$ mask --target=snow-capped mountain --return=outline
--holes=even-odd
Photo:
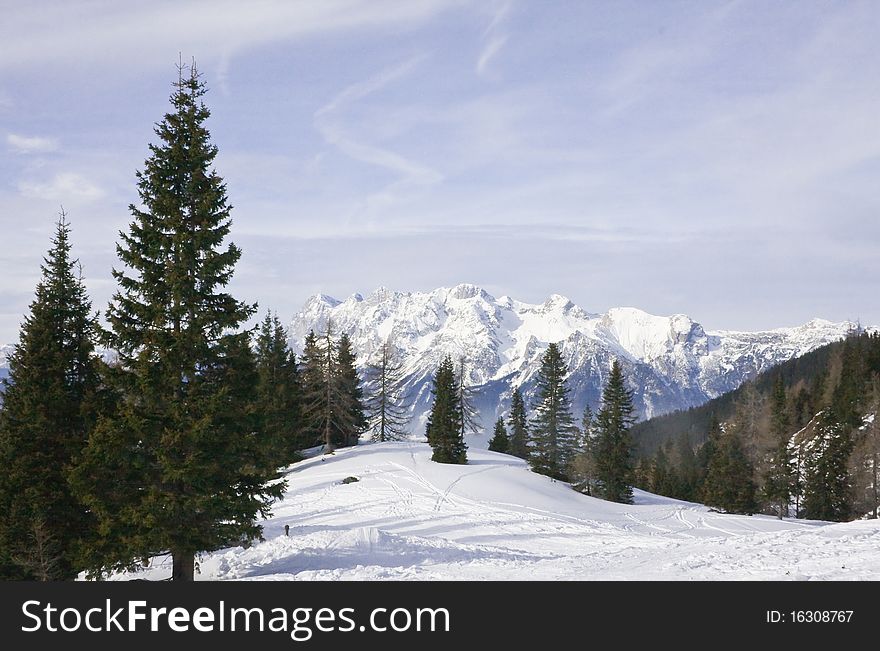
[[[8,365],[7,358],[12,354],[13,350],[13,345],[0,345],[0,380],[8,376]]]
[[[588,404],[595,410],[613,360],[618,358],[634,391],[637,414],[644,418],[701,404],[740,385],[745,380],[774,365],[841,338],[856,326],[851,322],[837,323],[816,319],[801,326],[760,332],[707,331],[687,315],[654,316],[634,308],[614,308],[603,314],[591,314],[555,293],[542,304],[527,304],[505,296],[497,299],[475,285],[463,284],[426,293],[402,293],[380,288],[367,296],[356,294],[343,301],[321,294],[309,299],[290,324],[291,345],[299,353],[308,330],[324,331],[331,320],[334,331],[350,335],[360,366],[368,363],[387,338],[399,349],[406,373],[406,385],[414,410],[413,432],[421,432],[430,399],[430,380],[442,357],[465,358],[469,383],[478,389],[478,403],[486,430],[496,417],[507,411],[513,387],[522,387],[528,403],[534,398],[534,382],[543,352],[551,342],[558,342],[571,372],[568,381],[576,415]]]

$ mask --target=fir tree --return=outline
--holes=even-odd
[[[298,451],[309,445],[301,437],[302,429],[300,408],[301,390],[299,373],[294,354],[288,347],[287,334],[276,315],[267,314],[260,327],[256,340],[256,361],[258,377],[257,392],[257,412],[262,421],[264,433],[274,450],[269,466],[285,466],[301,459]]]
[[[577,432],[571,412],[571,407],[565,377],[567,371],[559,349],[555,343],[551,343],[543,356],[537,379],[538,401],[530,427],[531,450],[529,460],[533,471],[558,479],[566,479],[569,461],[574,457]]]
[[[268,443],[254,414],[257,374],[250,345],[250,333],[239,328],[256,310],[224,291],[242,252],[233,244],[224,245],[231,223],[224,182],[211,166],[218,151],[204,125],[210,114],[202,100],[206,90],[193,64],[186,75],[182,65],[171,101],[173,108],[155,128],[160,144],[150,145],[151,155],[137,176],[140,207],[130,206],[133,219],[116,250],[125,269],[112,272],[119,286],[108,311],[110,346],[118,352],[120,371],[116,377],[124,398],[117,415],[101,418],[72,477],[78,493],[99,520],[104,556],[92,570],[132,568],[140,561],[162,553],[172,554],[172,580],[193,580],[196,554],[259,538],[262,531],[255,518],[268,515],[272,501],[280,497],[285,486],[266,467]]]
[[[398,357],[398,353],[390,341],[386,341],[381,346],[374,362],[367,368],[365,385],[368,393],[366,404],[369,428],[372,432],[372,441],[380,442],[405,439],[409,435],[408,427],[410,420],[409,407],[404,396],[404,386],[403,366]]]
[[[848,465],[853,445],[853,441],[848,429],[833,409],[829,408],[821,414],[815,437],[809,446],[804,471],[804,498],[803,502],[804,516],[810,519],[837,521],[845,521],[851,517],[852,491]]]
[[[668,457],[666,453],[665,446],[661,444],[658,448],[653,461],[653,465],[650,491],[659,495],[669,496],[671,492],[670,487],[670,471]]]
[[[766,466],[766,471],[763,491],[765,499],[776,511],[780,520],[787,514],[793,491],[794,475],[793,459],[789,444],[790,438],[790,420],[788,415],[785,388],[781,374],[776,379],[771,400],[771,415],[770,432],[772,448]]]
[[[363,392],[355,363],[356,359],[351,346],[351,341],[348,335],[344,333],[339,338],[333,382],[338,386],[338,391],[341,398],[340,403],[341,415],[336,424],[338,440],[341,447],[357,445],[360,437],[368,429],[368,422],[365,414]]]
[[[442,361],[435,375],[432,389],[433,401],[426,428],[427,439],[433,450],[432,460],[440,463],[463,464],[467,463],[466,448],[460,429],[461,418],[455,370],[451,358],[447,356]]]
[[[323,359],[315,331],[311,329],[305,338],[303,350],[299,366],[302,395],[301,404],[302,417],[301,436],[306,443],[305,447],[317,446],[323,439],[324,434],[323,419],[324,412],[322,405],[327,394],[323,369]]]
[[[625,387],[623,373],[619,363],[615,360],[606,386],[603,392],[602,407],[596,418],[596,427],[597,431],[595,447],[597,478],[601,496],[608,500],[624,503],[632,503],[632,445],[629,430],[634,421],[633,413],[632,392]]]
[[[312,342],[307,337],[303,360],[303,374],[305,402],[304,413],[307,429],[318,432],[326,453],[332,453],[335,448],[357,444],[360,434],[366,430],[367,424],[364,412],[362,390],[354,363],[355,359],[348,336],[343,334],[338,342],[334,339],[332,322],[328,322],[326,331],[320,338],[312,337]]]
[[[495,452],[508,453],[510,448],[507,432],[503,418],[499,418],[494,425],[493,437],[489,442],[488,449]]]
[[[752,514],[756,509],[756,489],[754,479],[754,468],[738,435],[734,432],[722,434],[717,441],[709,465],[704,492],[705,503],[729,513]]]
[[[99,387],[99,366],[94,354],[96,326],[82,277],[76,272],[77,262],[71,258],[70,227],[62,210],[36,291],[36,295],[22,326],[18,342],[9,358],[9,369],[0,421],[0,579],[72,580],[79,569],[77,551],[93,537],[94,523],[81,501],[72,493],[66,474],[85,445],[94,421]]]
[[[528,459],[529,455],[528,441],[529,441],[528,423],[525,405],[520,389],[516,388],[513,393],[509,418],[510,436],[510,454],[523,459]]]

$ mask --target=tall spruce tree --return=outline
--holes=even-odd
[[[508,453],[509,451],[509,442],[507,432],[503,418],[498,418],[495,424],[492,438],[489,442],[488,449],[495,452]]]
[[[820,416],[815,435],[809,446],[804,465],[804,496],[803,501],[804,517],[811,519],[838,521],[848,520],[852,514],[852,489],[849,468],[849,459],[854,444],[848,427],[845,423],[846,417],[842,418],[836,414],[832,408],[828,408]]]
[[[731,513],[752,514],[757,510],[756,497],[756,488],[754,480],[754,469],[745,447],[736,431],[724,433],[717,439],[709,465],[704,490],[704,499],[706,504]]]
[[[333,381],[338,387],[338,391],[341,397],[340,406],[342,413],[336,424],[339,447],[358,445],[359,437],[368,429],[368,421],[365,413],[363,392],[356,366],[356,358],[352,349],[350,337],[344,332],[340,337],[337,347],[336,364]]]
[[[140,207],[130,206],[133,219],[116,250],[125,269],[112,272],[119,286],[107,314],[111,329],[107,342],[118,352],[120,371],[117,377],[124,397],[117,414],[100,420],[72,477],[77,491],[98,519],[104,539],[102,559],[93,570],[129,568],[152,556],[170,552],[173,561],[172,580],[193,580],[196,554],[260,537],[262,530],[255,519],[266,515],[285,487],[267,467],[266,455],[271,448],[254,415],[257,375],[250,344],[250,333],[239,328],[256,310],[225,291],[242,252],[233,244],[224,245],[232,225],[224,181],[211,167],[218,151],[204,125],[210,114],[202,99],[206,91],[195,66],[181,66],[171,99],[172,109],[154,128],[160,142],[150,146],[151,155],[137,176]]]
[[[574,456],[577,437],[577,430],[572,416],[568,388],[565,381],[567,370],[559,348],[556,343],[551,343],[543,356],[537,378],[538,401],[530,427],[530,463],[533,471],[558,479],[566,479],[569,463]]]
[[[632,503],[632,445],[629,430],[634,421],[633,413],[632,392],[626,388],[620,363],[615,360],[606,386],[603,392],[602,406],[596,418],[596,436],[595,449],[597,482],[600,495],[605,499],[617,502]]]
[[[513,393],[509,418],[510,436],[510,454],[523,459],[528,459],[529,455],[529,449],[528,444],[529,440],[528,421],[524,400],[520,388],[515,388]]]
[[[314,330],[310,330],[305,339],[299,366],[302,396],[301,401],[301,436],[306,443],[305,448],[317,445],[324,440],[324,423],[323,418],[325,411],[322,406],[327,394],[322,361],[323,357],[318,342],[318,338]]]
[[[787,514],[792,495],[795,475],[793,457],[789,444],[791,435],[785,388],[781,374],[775,380],[771,401],[771,420],[770,425],[771,449],[767,461],[763,492],[766,501],[776,512],[780,520]]]
[[[426,434],[428,442],[433,449],[432,460],[439,463],[460,464],[467,464],[466,447],[460,429],[461,418],[455,369],[451,358],[447,356],[441,362],[435,374],[432,388],[433,404],[427,421]]]
[[[405,439],[409,433],[408,428],[410,420],[409,407],[406,401],[403,389],[403,367],[396,350],[390,341],[385,341],[380,348],[373,362],[367,367],[365,386],[368,397],[366,401],[369,428],[372,432],[372,441],[380,442]]]
[[[258,415],[261,419],[265,435],[275,450],[270,460],[270,466],[285,466],[301,459],[299,451],[309,445],[302,438],[302,428],[300,408],[301,392],[299,372],[295,358],[287,343],[287,333],[276,315],[269,313],[261,323],[256,339],[256,362],[258,378],[256,407]]]
[[[96,327],[86,289],[71,254],[70,227],[62,210],[35,295],[20,331],[19,341],[9,358],[9,369],[0,421],[0,579],[72,580],[79,569],[78,550],[94,536],[94,522],[69,486],[67,473],[85,445],[94,421],[99,387],[99,366],[94,354]]]

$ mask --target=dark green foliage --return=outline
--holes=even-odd
[[[130,206],[133,219],[116,250],[125,270],[113,270],[118,286],[107,315],[111,328],[107,343],[119,353],[119,368],[112,378],[121,398],[117,413],[102,415],[72,476],[75,489],[99,520],[101,557],[93,560],[92,571],[135,567],[140,560],[170,551],[173,561],[172,579],[192,580],[195,554],[259,538],[262,531],[255,518],[269,514],[271,503],[281,495],[284,487],[268,469],[272,448],[254,412],[258,375],[250,345],[250,333],[239,328],[256,310],[224,291],[242,252],[233,244],[224,245],[231,223],[224,182],[211,167],[217,151],[204,124],[210,113],[201,100],[206,91],[194,65],[185,76],[183,66],[171,100],[173,108],[155,128],[160,143],[152,146],[143,171],[137,173],[140,207]]]
[[[596,475],[599,495],[605,499],[617,502],[632,503],[632,445],[629,430],[634,421],[633,413],[632,394],[625,386],[622,370],[619,363],[615,361],[603,393],[602,406],[596,418],[596,439],[595,443]]]
[[[766,465],[763,491],[765,499],[770,506],[775,509],[780,519],[787,514],[793,491],[795,478],[794,463],[789,445],[791,434],[790,418],[788,414],[785,387],[781,376],[778,376],[772,395],[770,433],[772,446]]]
[[[338,340],[337,366],[335,370],[340,393],[343,397],[340,405],[343,411],[342,417],[336,423],[336,434],[339,447],[357,445],[359,438],[368,428],[368,422],[365,413],[363,392],[355,363],[356,359],[351,347],[351,340],[347,334],[343,333]]]
[[[323,366],[323,358],[315,332],[310,330],[304,341],[304,346],[299,366],[302,395],[301,403],[302,419],[302,426],[301,435],[306,443],[305,448],[317,445],[322,441],[324,434],[324,424],[323,417],[325,412],[322,406],[327,394]]]
[[[804,463],[804,485],[803,516],[809,519],[843,521],[851,518],[852,493],[848,465],[853,446],[852,435],[843,423],[844,420],[829,407],[820,417],[815,436],[809,445]]]
[[[5,395],[0,418],[0,579],[64,580],[74,578],[80,568],[78,552],[91,541],[95,524],[82,502],[73,495],[67,477],[72,464],[82,451],[94,422],[99,390],[99,364],[94,355],[94,341],[97,328],[83,281],[76,271],[77,262],[71,259],[70,228],[62,211],[36,290],[36,296],[20,330],[19,341],[9,359],[9,377],[5,382]]]
[[[525,405],[520,389],[516,388],[513,393],[509,418],[510,436],[510,454],[527,460],[529,456],[528,440],[529,441],[528,423]]]
[[[754,468],[738,435],[734,433],[722,433],[718,439],[709,464],[706,481],[703,493],[706,504],[729,513],[752,514],[757,510],[755,481],[753,480]]]
[[[670,496],[675,491],[673,478],[670,474],[670,468],[665,445],[661,445],[658,449],[653,460],[653,466],[651,480],[650,491],[656,494]]]
[[[344,485],[346,485],[359,482],[359,478],[352,476],[350,476],[345,478],[340,482]]]
[[[494,428],[493,437],[489,442],[488,449],[495,452],[508,453],[510,448],[506,427],[503,419],[499,418],[496,422]]]
[[[262,430],[273,450],[270,460],[270,467],[284,466],[302,459],[298,452],[310,444],[302,437],[301,392],[299,373],[294,354],[287,345],[287,334],[276,315],[267,314],[259,329],[256,340],[256,362],[258,378],[256,412],[262,420]]]
[[[529,430],[531,443],[529,460],[533,471],[557,479],[567,479],[568,464],[576,454],[577,431],[571,412],[571,404],[565,378],[567,371],[558,346],[551,342],[543,356],[536,383],[538,398]]]
[[[463,464],[467,463],[466,448],[460,429],[461,418],[455,369],[451,358],[447,356],[442,361],[434,377],[432,392],[434,398],[426,429],[427,439],[433,450],[432,460],[440,463]]]
[[[721,415],[725,420],[727,433],[737,434],[753,472],[758,469],[759,491],[764,511],[784,515],[793,501],[796,516],[838,520],[873,514],[878,508],[874,459],[878,456],[874,425],[865,420],[880,409],[880,392],[874,389],[875,378],[880,376],[880,334],[855,330],[847,338],[780,365],[734,391],[699,408],[655,419],[632,428],[642,437],[642,451],[657,445],[658,440],[667,440],[686,433],[697,441],[698,484],[705,494],[711,493],[708,483],[709,459],[713,457],[718,442],[693,433],[699,424]],[[681,495],[678,460],[670,459],[670,469],[676,476],[676,488],[669,495]]]
[[[396,351],[389,341],[382,345],[375,362],[366,369],[366,384],[368,394],[366,405],[369,425],[373,441],[380,442],[406,439],[409,433],[408,428],[410,420],[409,407],[405,399],[403,381],[403,368]]]

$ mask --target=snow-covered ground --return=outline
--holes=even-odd
[[[636,491],[636,505],[619,505],[580,495],[565,484],[531,473],[522,461],[506,455],[471,449],[466,467],[431,463],[429,447],[424,443],[367,444],[303,461],[289,468],[289,491],[265,525],[265,542],[206,555],[200,561],[200,579],[315,580],[415,579],[422,580],[761,579],[880,579],[880,521],[834,524],[717,514],[702,506]],[[157,559],[144,578],[159,579],[169,575],[169,560]],[[358,482],[342,484],[346,477],[358,477]],[[284,525],[290,525],[290,537],[284,536]]]

